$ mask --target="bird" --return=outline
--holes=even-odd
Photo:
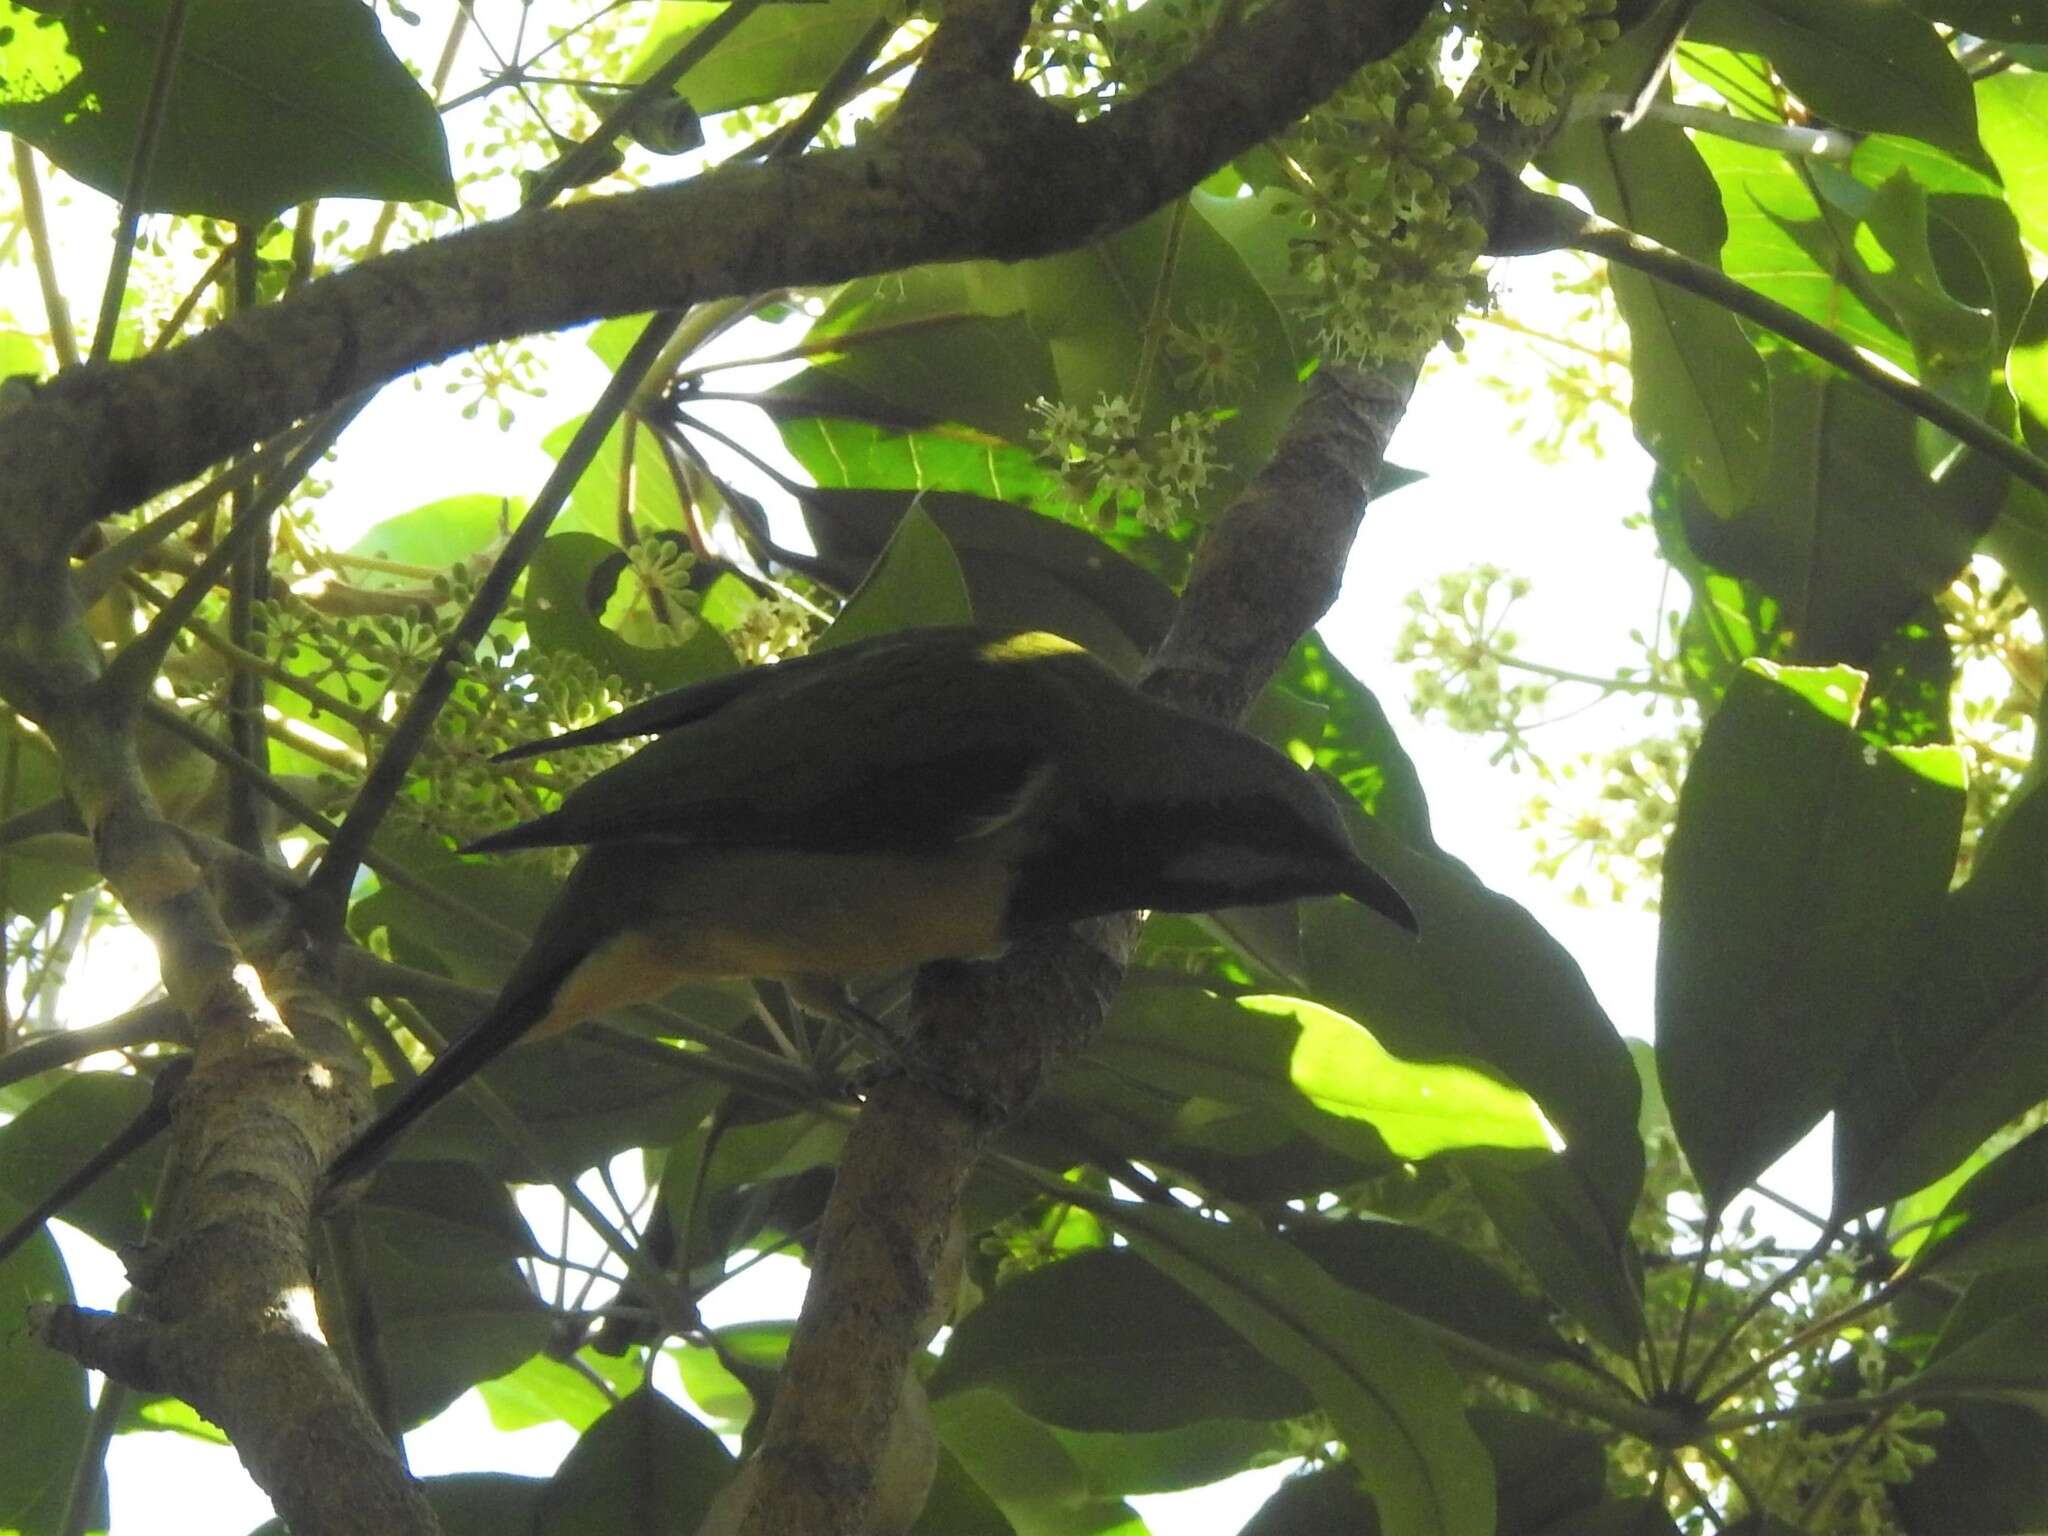
[[[518,1039],[552,1035],[604,1010],[658,997],[689,978],[780,978],[800,1001],[828,1012],[844,980],[943,959],[991,956],[1028,931],[1125,910],[1193,911],[1346,894],[1412,935],[1417,920],[1398,890],[1356,853],[1332,789],[1247,732],[1148,697],[1075,643],[1046,632],[1007,633],[957,626],[895,631],[663,693],[588,727],[511,748],[500,761],[652,735],[652,742],[568,792],[554,811],[468,844],[477,853],[572,846],[585,849],[491,1006],[335,1158],[327,1173],[331,1188],[362,1180],[415,1120]]]

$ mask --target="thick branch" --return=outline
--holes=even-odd
[[[370,262],[310,285],[284,302],[236,315],[207,334],[159,356],[60,375],[0,425],[0,544],[42,563],[95,518],[134,504],[331,403],[468,347],[599,318],[780,287],[824,284],[931,261],[986,257],[1014,260],[1071,248],[1141,218],[1312,107],[1359,67],[1399,46],[1427,8],[1425,0],[1278,0],[1251,22],[1223,33],[1179,73],[1120,109],[1082,126],[1017,84],[990,79],[927,95],[860,146],[763,165],[730,165],[685,183],[520,215]]]

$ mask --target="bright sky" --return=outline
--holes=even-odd
[[[1440,841],[1494,886],[1525,904],[1577,957],[1618,1026],[1634,1036],[1650,1033],[1655,920],[1638,910],[1572,907],[1558,886],[1531,875],[1529,838],[1517,826],[1533,782],[1488,762],[1491,744],[1409,719],[1403,670],[1390,660],[1405,594],[1452,570],[1488,562],[1532,578],[1535,592],[1518,611],[1525,655],[1597,675],[1631,659],[1627,631],[1653,627],[1660,578],[1648,532],[1624,529],[1623,517],[1642,510],[1650,465],[1618,422],[1605,435],[1611,457],[1543,465],[1510,432],[1515,411],[1478,381],[1484,367],[1529,368],[1518,339],[1480,325],[1473,341],[1479,366],[1445,369],[1423,387],[1393,446],[1394,459],[1429,476],[1372,509],[1324,635],[1389,708],[1423,777]],[[477,492],[531,497],[551,465],[534,443],[551,427],[584,409],[604,381],[599,366],[579,341],[550,345],[546,400],[519,402],[519,424],[501,435],[488,408],[465,423],[444,368],[388,390],[346,436],[326,507],[330,538],[343,546],[370,524],[450,494]],[[214,1536],[258,1526],[271,1512],[228,1451],[167,1434],[118,1435],[110,1456],[116,1536]],[[407,1441],[418,1474],[492,1468],[542,1474],[566,1451],[572,1437],[561,1427],[498,1434],[473,1393]],[[1134,1500],[1157,1536],[1199,1536],[1236,1531],[1283,1474],[1277,1468],[1196,1493]],[[63,1012],[70,1023],[90,1023],[130,1005],[151,981],[147,947],[115,935],[75,970]],[[90,313],[109,213],[103,200],[80,192],[56,211],[75,308]],[[804,1274],[792,1260],[762,1265],[704,1307],[711,1324],[793,1313]],[[1543,747],[1557,758],[1618,741],[1641,726],[1625,700],[1544,729]],[[122,1285],[113,1257],[61,1226],[58,1235],[83,1303],[111,1306]],[[1550,304],[1550,273],[1540,268],[1495,273],[1503,307],[1524,320]],[[42,330],[41,308],[25,265],[0,272],[0,324]],[[1824,1202],[1805,1170],[1786,1184]],[[767,350],[757,339],[734,344],[743,353]]]

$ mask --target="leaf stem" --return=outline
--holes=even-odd
[[[114,244],[90,356],[92,363],[104,363],[111,358],[144,200],[176,72],[191,0],[169,0],[158,39],[153,71],[130,158]]]

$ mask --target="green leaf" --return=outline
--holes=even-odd
[[[1882,1025],[1886,1004],[1909,974],[1948,884],[1961,824],[1960,764],[1948,749],[1875,749],[1849,728],[1863,679],[1847,669],[1792,669],[1753,661],[1736,680],[1709,726],[1685,783],[1665,869],[1657,985],[1657,1065],[1677,1133],[1712,1210],[1718,1210],[1819,1120],[1854,1057]]]
[[[1207,1485],[1251,1468],[1284,1459],[1299,1449],[1296,1428],[1290,1423],[1219,1417],[1156,1433],[1083,1433],[1055,1428],[1054,1437],[1082,1471],[1090,1488],[1100,1495],[1119,1498],[1182,1490]]]
[[[1000,1286],[958,1324],[927,1386],[935,1404],[956,1394],[989,1387],[1043,1423],[1074,1430],[1122,1434],[1164,1431],[1215,1418],[1275,1419],[1300,1415],[1311,1405],[1305,1388],[1187,1291],[1127,1249],[1099,1249],[1026,1272]]]
[[[1013,1528],[998,1507],[982,1491],[951,1452],[941,1447],[933,1482],[923,1510],[911,1531],[911,1536],[1013,1536]]]
[[[0,1196],[31,1209],[126,1128],[148,1105],[151,1095],[150,1080],[131,1073],[79,1072],[71,1074],[0,1129]],[[141,1243],[166,1151],[161,1138],[132,1152],[68,1204],[59,1217],[110,1249]]]
[[[326,196],[435,201],[452,208],[456,201],[445,140],[430,97],[383,41],[373,11],[354,0],[300,0],[285,9],[260,0],[211,0],[191,7],[181,42],[176,74],[141,206],[144,210],[205,214],[259,227],[285,208]],[[122,196],[150,84],[165,10],[164,0],[76,0],[58,13],[0,0],[0,126],[34,143],[67,172],[110,197]]]
[[[72,1303],[71,1287],[60,1254],[46,1233],[37,1233],[0,1266],[0,1381],[6,1382],[7,1433],[0,1436],[0,1530],[19,1531],[28,1536],[57,1536],[72,1470],[85,1444],[89,1419],[84,1368],[34,1337],[24,1324],[25,1309],[33,1303]],[[0,1195],[0,1230],[13,1225],[27,1210]],[[96,1495],[100,1524],[90,1528],[104,1529],[104,1487]]]
[[[911,492],[820,488],[797,491],[819,559],[832,564],[835,582],[850,586],[870,568],[913,505],[930,518],[956,556],[976,621],[992,629],[1044,629],[1072,639],[1127,675],[1134,675],[1171,623],[1176,601],[1173,592],[1154,575],[1086,531],[1008,502],[952,491]]]
[[[1276,1364],[1300,1378],[1341,1435],[1377,1505],[1387,1536],[1490,1536],[1494,1529],[1493,1468],[1462,1414],[1460,1381],[1423,1336],[1390,1308],[1337,1284],[1310,1260],[1275,1238],[1245,1226],[1217,1224],[1179,1210],[1126,1204],[1117,1210],[1117,1226],[1144,1257],[1199,1298]]]
[[[995,263],[979,262],[915,268],[843,286],[804,340],[808,347],[833,342],[842,350],[819,363],[821,371],[925,422],[959,422],[1010,443],[1027,444],[1038,421],[1027,408],[1032,401],[1061,392],[1049,348],[1023,311],[1024,301],[1010,270]]]
[[[2048,929],[2048,794],[2036,788],[2014,803],[1979,852],[1970,881],[1944,899],[1929,923],[1923,958],[1846,1077],[1836,1104],[1835,1172],[1838,1210],[1863,1210],[1927,1184],[1956,1165],[1994,1131],[2048,1094],[2048,967],[2038,937]]]
[[[443,498],[374,524],[350,546],[350,553],[443,571],[459,562],[472,562],[504,537],[508,526],[524,516],[524,502],[481,493]]]
[[[1338,1531],[1348,1536],[1379,1536],[1382,1530],[1375,1505],[1359,1483],[1358,1470],[1348,1463],[1340,1462],[1287,1478],[1240,1531],[1239,1536],[1327,1536]]]
[[[531,1531],[542,1492],[548,1486],[545,1479],[493,1472],[458,1474],[422,1479],[419,1486],[434,1512],[443,1536],[504,1536]]]
[[[1563,1158],[1533,1163],[1484,1152],[1461,1155],[1458,1166],[1476,1199],[1503,1239],[1527,1264],[1549,1297],[1607,1347],[1625,1355],[1633,1349],[1645,1329],[1638,1257],[1626,1233],[1616,1235],[1588,1185]]]
[[[1389,718],[1372,691],[1345,668],[1316,632],[1298,642],[1275,678],[1275,685],[1321,705],[1320,730],[1302,743],[1314,767],[1334,777],[1359,805],[1408,845],[1427,852],[1436,850],[1422,783]],[[1293,743],[1277,743],[1294,756]]]
[[[762,5],[680,78],[675,90],[703,117],[816,90],[885,10],[880,0],[807,0],[803,3]],[[707,0],[676,0],[659,8],[651,19],[646,35],[625,73],[627,83],[638,83],[659,68],[725,7]]]
[[[1279,313],[1237,251],[1192,207],[1166,209],[1135,225],[1073,251],[1017,264],[1013,271],[1036,335],[1048,342],[1058,384],[1052,395],[1085,411],[1102,397],[1129,395],[1132,360],[1144,351],[1155,308],[1162,304],[1167,323],[1187,330],[1205,321],[1230,326],[1240,341],[1233,377],[1205,393],[1200,380],[1162,360],[1144,400],[1143,430],[1162,430],[1176,413],[1231,409],[1214,436],[1219,471],[1196,501],[1198,510],[1225,507],[1272,452],[1299,396],[1294,350]]]
[[[973,623],[974,615],[964,575],[952,547],[928,514],[914,504],[901,520],[882,555],[831,626],[812,647],[814,652],[832,649],[870,636],[906,628]]]
[[[668,1350],[691,1401],[726,1434],[738,1434],[746,1427],[759,1405],[745,1383],[727,1367],[727,1360],[750,1374],[779,1372],[787,1353],[795,1324],[787,1322],[763,1322],[730,1326],[713,1331],[717,1348],[693,1345]]]
[[[1695,555],[1719,571],[1753,582],[1780,605],[1779,622],[1795,636],[1800,659],[1868,665],[1881,643],[1954,580],[1998,505],[1973,476],[1957,471],[1937,482],[1922,470],[1916,453],[1913,417],[1858,382],[1816,373],[1791,354],[1780,353],[1770,363],[1774,425],[1766,490],[1732,517],[1718,518],[1687,497],[1679,502],[1685,537]]]
[[[642,1389],[600,1418],[581,1438],[541,1494],[532,1529],[536,1536],[614,1536],[627,1531],[639,1536],[692,1536],[705,1516],[717,1491],[732,1475],[734,1461],[716,1435],[652,1389]]]
[[[1845,258],[1838,230],[1825,219],[1808,175],[1776,151],[1702,134],[1694,146],[1713,172],[1730,233],[1721,253],[1721,267],[1730,277],[1783,304],[1855,345],[1906,367],[1911,357],[1903,338],[1844,280]],[[1772,444],[1781,451],[1779,436],[1774,430]]]
[[[1868,280],[1897,317],[1914,350],[1921,379],[1971,410],[1981,410],[1987,398],[1996,317],[1957,301],[1948,291],[1933,256],[1930,200],[1909,172],[1902,169],[1886,180],[1868,204],[1856,243]]]
[[[1808,3],[1804,0],[1707,0],[1694,16],[1688,35],[1700,41],[1767,55],[1791,92],[1821,117],[1854,131],[1903,133],[1947,150],[1969,163],[1986,166],[1968,77],[1931,26],[1896,0],[1862,0],[1853,7]]]
[[[2048,1264],[2048,1131],[2038,1131],[1989,1162],[1961,1187],[1941,1212],[1914,1257],[1915,1271],[1970,1273]]]
[[[100,877],[90,841],[82,835],[50,833],[0,846],[0,906],[13,917],[38,922],[66,897],[99,884]],[[65,794],[61,770],[45,739],[24,729],[21,721],[10,712],[0,722],[0,765],[13,763],[15,798],[8,815],[58,801]],[[151,737],[143,732],[137,745],[147,752]]]
[[[1296,997],[1245,997],[1232,1000],[1185,990],[1142,989],[1121,995],[1102,1034],[1089,1050],[1089,1059],[1140,1082],[1153,1083],[1181,1094],[1277,1109],[1305,1132],[1372,1165],[1388,1150],[1405,1159],[1419,1159],[1457,1147],[1548,1148],[1543,1121],[1527,1096],[1466,1067],[1422,1065],[1396,1058],[1353,1019]]]
[[[510,1254],[537,1251],[502,1184],[476,1168],[452,1163],[394,1163],[381,1170],[359,1214],[370,1304],[377,1319],[378,1345],[387,1371],[393,1416],[408,1427],[427,1421],[471,1386],[517,1367],[546,1345],[552,1327],[548,1314]]]
[[[640,538],[659,531],[677,532],[686,526],[673,475],[655,432],[634,422],[630,427],[633,449],[630,500],[621,514],[621,477],[630,418],[613,422],[594,456],[574,484],[553,528],[559,533],[577,531],[601,537],[616,548],[629,535],[623,530],[628,517]],[[587,418],[580,414],[558,425],[540,440],[543,450],[559,461]]]
[[[1549,1320],[1548,1310],[1483,1258],[1429,1231],[1397,1222],[1362,1217],[1292,1230],[1286,1238],[1338,1281],[1416,1318],[1496,1348],[1548,1359],[1569,1354]]]
[[[679,1232],[701,1232],[707,1201],[733,1189],[781,1179],[818,1167],[835,1165],[848,1131],[844,1120],[820,1114],[800,1113],[747,1124],[722,1124],[712,1125],[695,1128],[670,1151],[661,1193]],[[707,1167],[703,1152],[709,1141],[712,1153]]]
[[[2005,189],[2007,202],[2026,238],[2036,250],[2048,249],[2048,158],[2040,153],[2043,125],[2048,122],[2048,74],[2008,70],[1979,82],[1975,89],[1984,142]]]
[[[1474,1429],[1494,1461],[1500,1513],[1497,1536],[1521,1536],[1600,1503],[1605,1489],[1605,1457],[1600,1438],[1589,1431],[1535,1414],[1477,1405],[1468,1414]]]
[[[1932,1396],[2001,1400],[2040,1410],[2048,1409],[2048,1304],[2025,1307],[1993,1322],[1954,1348],[1938,1353],[1912,1381],[1912,1388]]]
[[[933,1420],[943,1447],[1004,1516],[1016,1536],[1145,1536],[1145,1526],[1127,1504],[1092,1490],[1086,1472],[1054,1432],[1021,1412],[992,1390],[960,1392],[932,1405]]]
[[[2006,380],[2018,409],[2019,421],[2028,446],[2038,453],[2048,452],[2048,282],[2044,282],[2034,294],[2022,319],[2006,362]]]
[[[1891,1498],[1906,1536],[1952,1536],[1963,1531],[1988,1536],[2018,1536],[2048,1528],[2048,1420],[2034,1410],[2003,1403],[1963,1401],[1944,1405],[1942,1422],[1919,1436],[1935,1454],[1931,1462],[1916,1467],[1912,1480],[1891,1490]]]
[[[1763,362],[1733,316],[1721,307],[1619,267],[1609,274],[1615,297],[1630,331],[1634,385],[1631,412],[1637,437],[1661,463],[1690,480],[1707,505],[1724,515],[1749,502],[1762,482],[1772,418]],[[1588,118],[1559,136],[1545,160],[1546,170],[1581,186],[1600,214],[1712,266],[1729,234],[1707,167],[1682,129],[1649,121],[1624,134],[1613,134]]]
[[[576,1355],[577,1368],[546,1355],[537,1355],[506,1375],[481,1383],[478,1389],[495,1430],[509,1432],[549,1423],[566,1423],[580,1434],[612,1407],[612,1401],[591,1379],[589,1371],[617,1371],[622,1363],[585,1349]],[[642,1374],[636,1366],[628,1366],[625,1373],[636,1379]]]
[[[649,689],[666,689],[713,678],[735,670],[739,665],[722,639],[709,626],[699,625],[679,642],[659,649],[636,645],[605,626],[600,617],[623,568],[623,555],[616,545],[589,533],[554,534],[543,541],[527,572],[525,590],[528,628],[536,647],[543,652],[571,652],[586,658],[603,673]]]
[[[659,1053],[629,1048],[604,1032],[586,1030],[516,1048],[485,1069],[486,1080],[532,1134],[554,1167],[578,1170],[592,1166],[629,1147],[666,1146],[697,1124],[726,1090],[694,1069],[688,1050]],[[458,1095],[437,1108],[407,1135],[391,1165],[395,1168],[422,1160],[457,1158],[480,1163],[504,1177],[532,1181],[546,1177],[546,1170],[529,1166],[483,1113]]]
[[[1357,827],[1362,852],[1402,890],[1417,912],[1422,934],[1413,941],[1350,902],[1328,901],[1303,904],[1303,937],[1312,997],[1354,1018],[1390,1051],[1409,1061],[1460,1061],[1490,1067],[1533,1097],[1567,1144],[1563,1157],[1614,1235],[1623,1231],[1641,1185],[1644,1155],[1635,1127],[1640,1089],[1626,1049],[1571,956],[1518,905],[1485,888],[1458,866],[1404,849],[1376,825]]]

